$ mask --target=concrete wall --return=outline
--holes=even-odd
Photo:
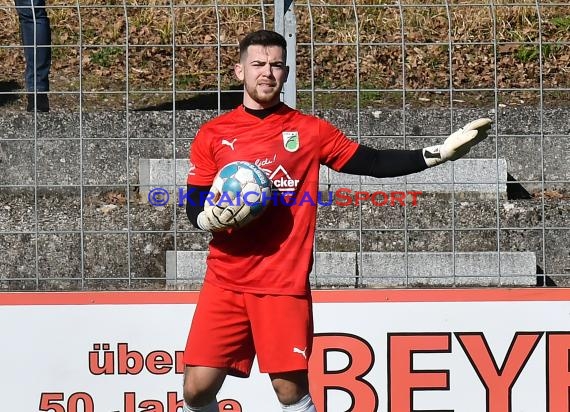
[[[0,119],[0,248],[0,289],[63,289],[164,288],[166,284],[166,250],[205,250],[209,236],[190,227],[182,207],[152,207],[139,192],[139,160],[154,158],[186,158],[193,135],[201,123],[217,114],[211,111],[182,111],[174,116],[167,112],[106,112],[85,114],[58,112],[38,115],[37,121],[28,113],[5,113]],[[570,273],[569,187],[570,175],[570,118],[568,109],[546,109],[542,112],[522,107],[502,108],[498,114],[474,110],[453,111],[453,124],[459,126],[477,117],[488,116],[498,119],[490,138],[472,150],[470,158],[503,158],[512,181],[507,185],[508,199],[494,196],[486,198],[467,193],[427,193],[414,208],[322,208],[319,213],[316,247],[319,252],[460,252],[518,251],[535,253],[538,274],[546,273],[549,282],[564,286]],[[318,114],[334,123],[352,137],[359,133],[361,142],[380,148],[416,148],[441,142],[451,131],[451,114],[449,110],[409,110],[404,114],[398,110],[367,110],[360,115],[347,111],[327,111]],[[550,194],[546,198],[528,196],[544,187]]]

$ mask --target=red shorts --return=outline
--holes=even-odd
[[[262,295],[238,292],[224,289],[205,282],[200,294],[185,348],[184,361],[186,365],[197,366],[204,366],[227,369],[229,374],[241,377],[249,376],[256,353],[260,371],[266,373],[276,373],[308,369],[308,359],[312,346],[313,331],[312,304],[310,296],[270,295]]]

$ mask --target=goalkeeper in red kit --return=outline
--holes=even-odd
[[[215,207],[204,200],[217,173],[227,163],[239,160],[259,164],[272,180],[276,189],[289,195],[302,194],[317,200],[319,168],[321,164],[345,173],[378,177],[393,177],[414,173],[466,154],[472,146],[486,138],[491,123],[490,119],[478,119],[449,136],[442,144],[417,150],[376,150],[351,141],[344,133],[326,121],[290,108],[280,101],[280,93],[288,76],[285,39],[276,32],[262,30],[246,35],[240,43],[240,57],[234,72],[244,86],[243,105],[204,124],[197,133],[190,152],[191,168],[188,177],[187,215],[196,227],[212,233],[207,260],[207,269],[185,348],[184,411],[218,412],[216,396],[228,374],[240,377],[248,377],[256,354],[260,372],[268,374],[283,411],[316,411],[309,392],[308,360],[311,353],[313,333],[312,304],[308,276],[311,270],[317,207],[309,201],[298,205],[273,202],[261,216],[242,228],[233,227],[245,204]]]

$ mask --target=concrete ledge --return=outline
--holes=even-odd
[[[310,276],[311,281],[316,285],[317,279],[320,284],[331,286],[355,286],[356,260],[356,254],[352,252],[318,252],[316,255],[315,263]],[[202,282],[205,274],[207,251],[166,251],[166,278],[167,284],[171,284],[182,282],[186,284],[197,284]]]
[[[425,192],[456,192],[499,193],[506,196],[507,171],[507,163],[505,159],[460,159],[454,162],[450,162],[407,176],[392,178],[376,178],[365,176],[350,175],[334,171],[325,166],[321,166],[319,178],[320,182],[319,190],[324,191],[333,190],[339,187],[344,187],[354,190],[365,190],[369,191],[382,186],[394,186],[393,190],[419,190]]]
[[[313,267],[309,277],[311,286],[320,288],[343,287],[351,287],[353,288],[358,286],[357,271],[357,254],[353,252],[316,252]]]
[[[388,252],[363,252],[361,257],[359,252],[316,252],[315,263],[309,277],[313,288],[354,287],[366,288],[389,287],[431,287],[454,286],[536,286],[536,255],[532,252],[485,252],[436,252],[412,252],[408,253]],[[171,286],[182,283],[196,285],[203,281],[207,251],[166,251],[166,283]]]
[[[536,286],[536,257],[534,252],[500,252],[464,252],[432,252],[388,253],[363,252],[360,276],[360,283],[361,287],[415,286]]]
[[[166,251],[166,278],[167,282],[171,282],[182,279],[187,280],[193,280],[200,282],[203,280],[206,269],[206,259],[208,252],[204,251]]]
[[[323,191],[335,190],[341,186],[352,190],[415,190],[440,193],[459,192],[485,193],[494,194],[498,193],[502,196],[506,196],[507,169],[507,163],[505,159],[460,159],[421,172],[403,177],[393,178],[377,178],[344,174],[332,170],[325,166],[321,166],[319,178],[320,182],[319,189]],[[146,195],[151,188],[162,187],[170,191],[176,187],[185,187],[189,164],[188,159],[139,159],[139,178],[141,194]],[[386,189],[385,186],[391,186],[391,189]]]
[[[189,159],[139,159],[139,190],[142,195],[147,195],[150,189],[158,187],[164,188],[172,193],[176,187],[186,187],[187,178],[189,167]]]

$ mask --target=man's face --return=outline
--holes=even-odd
[[[267,108],[279,103],[281,90],[287,78],[289,70],[286,64],[286,58],[284,50],[278,46],[269,46],[253,45],[248,47],[247,52],[239,63],[235,67],[235,73],[238,79],[244,83],[245,92],[244,95],[244,105],[249,108],[254,109],[260,109]]]

